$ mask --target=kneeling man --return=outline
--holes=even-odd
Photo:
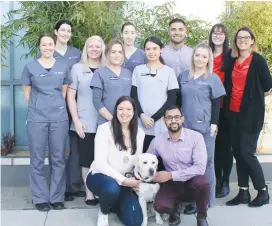
[[[210,187],[204,175],[207,162],[207,153],[205,143],[202,135],[199,133],[190,129],[182,128],[182,125],[184,118],[179,108],[175,106],[171,106],[165,111],[164,120],[168,131],[156,136],[151,143],[148,152],[153,154],[161,158],[165,167],[166,171],[162,171],[158,172],[154,180],[156,182],[161,183],[160,188],[155,198],[154,208],[157,212],[170,214],[169,223],[171,225],[177,225],[181,223],[180,218],[180,209],[179,207],[182,202],[188,202],[195,201],[197,208],[197,226],[208,226],[207,219],[206,221],[210,190]]]

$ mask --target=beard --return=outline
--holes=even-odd
[[[178,41],[177,41],[172,38],[170,38],[171,42],[177,45],[183,43],[185,39],[185,36],[182,38]]]
[[[180,131],[180,130],[182,127],[182,125],[177,123],[172,123],[167,127],[170,132],[175,133],[179,131]],[[172,125],[178,125],[174,128],[172,128]]]

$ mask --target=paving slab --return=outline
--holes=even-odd
[[[2,211],[1,212],[1,225],[4,226],[44,226],[46,221],[47,215],[49,213],[45,212],[41,212],[34,210],[4,210]]]
[[[75,200],[71,202],[65,202],[65,206],[67,209],[59,211],[51,210],[46,213],[44,213],[37,211],[31,202],[31,193],[29,187],[1,187],[1,206],[2,210],[1,225],[6,226],[65,226],[95,226],[96,224],[99,205],[94,207],[85,205],[84,198],[75,198]],[[210,226],[272,226],[272,218],[269,217],[272,213],[272,204],[266,205],[260,208],[250,208],[245,205],[241,205],[233,207],[226,207],[224,203],[234,197],[238,191],[237,183],[230,183],[231,191],[228,197],[220,199],[216,199],[216,203],[208,212],[208,220]],[[181,214],[182,225],[187,226],[196,226],[196,219],[194,215],[189,216]],[[122,225],[115,214],[110,214],[110,226]],[[253,199],[257,193],[250,184],[250,192]],[[149,218],[149,226],[155,226],[155,218]],[[269,190],[270,197],[272,197],[272,186],[270,181]],[[166,221],[164,225],[169,225]]]

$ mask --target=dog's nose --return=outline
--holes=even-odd
[[[149,174],[152,175],[154,174],[154,169],[152,168],[149,169]]]

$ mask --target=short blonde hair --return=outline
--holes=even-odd
[[[192,79],[194,74],[195,74],[195,70],[194,57],[196,50],[200,48],[206,49],[208,51],[209,59],[207,66],[207,69],[205,75],[206,78],[213,73],[213,54],[211,49],[208,44],[208,42],[204,41],[203,41],[193,49],[193,51],[191,59],[191,66],[189,76],[190,79]]]
[[[238,57],[240,56],[240,52],[238,47],[237,44],[237,37],[239,32],[241,31],[245,31],[249,33],[251,37],[252,40],[254,40],[254,42],[251,46],[251,53],[255,52],[257,51],[257,47],[256,38],[254,34],[250,28],[246,27],[243,27],[239,29],[236,33],[234,37],[233,43],[232,54],[231,52],[232,57]]]
[[[90,36],[86,41],[83,50],[82,49],[81,63],[84,64],[84,72],[89,71],[88,60],[87,50],[87,46],[90,41],[95,40],[99,41],[101,43],[102,53],[101,51],[100,61],[100,65],[99,67],[105,66],[107,61],[105,55],[105,51],[106,47],[104,42],[100,36]]]

